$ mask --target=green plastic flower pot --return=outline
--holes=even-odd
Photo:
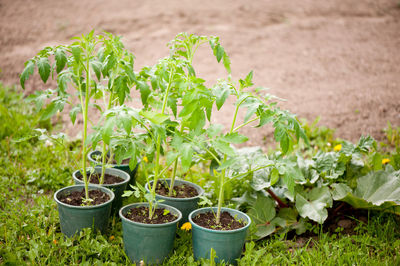
[[[186,222],[188,222],[188,215],[194,210],[198,208],[198,204],[199,198],[203,195],[204,191],[201,187],[195,184],[188,181],[180,180],[175,179],[175,186],[178,186],[184,184],[189,185],[193,187],[197,190],[198,194],[199,195],[194,197],[188,198],[177,198],[159,195],[156,194],[156,199],[159,200],[165,200],[161,203],[177,208],[182,214],[182,220],[180,221],[180,225]],[[163,179],[161,182],[165,180],[168,184],[169,185],[171,181],[170,179]],[[149,183],[146,183],[145,187],[148,192],[149,190]],[[150,184],[154,183],[150,180]]]
[[[102,204],[91,206],[74,206],[66,204],[60,201],[59,197],[68,193],[84,189],[84,185],[75,185],[59,189],[54,195],[54,200],[57,202],[61,227],[61,232],[68,237],[72,237],[76,233],[80,231],[84,228],[94,228],[99,230],[103,233],[106,231],[111,210],[112,203],[114,199],[114,193],[109,189],[104,187],[91,185],[89,186],[89,190],[100,190],[106,193],[110,196],[110,200]]]
[[[223,261],[226,263],[236,264],[238,259],[241,255],[247,232],[251,222],[251,219],[244,213],[237,210],[226,208],[222,208],[222,211],[226,211],[236,218],[245,221],[246,225],[240,229],[226,231],[214,230],[202,227],[193,222],[192,218],[199,214],[212,211],[216,213],[218,208],[214,207],[212,208],[202,208],[194,211],[189,214],[189,221],[192,226],[192,233],[193,251],[195,259],[198,260],[202,258],[206,259],[210,259],[211,248],[215,250],[216,254],[215,262],[218,263]]]
[[[172,251],[178,222],[181,220],[182,216],[181,212],[175,208],[164,204],[158,204],[158,208],[164,208],[168,210],[173,214],[178,216],[178,218],[171,222],[163,224],[146,224],[132,221],[126,218],[125,214],[132,208],[143,206],[149,206],[148,203],[135,203],[122,207],[119,214],[122,221],[123,235],[124,248],[127,255],[133,263],[139,264],[142,260],[147,264],[157,264],[162,263]]]
[[[136,175],[140,162],[140,160],[138,160],[136,167],[132,170],[130,170],[129,164],[123,164],[119,165],[115,164],[111,164],[113,168],[121,170],[129,174],[130,178],[130,180],[128,184],[135,185],[135,179]],[[89,161],[96,165],[100,165],[102,163],[97,161],[96,162],[95,158],[102,155],[101,151],[93,151],[87,154],[87,156]]]
[[[103,184],[102,186],[107,188],[113,191],[115,195],[115,199],[112,204],[112,209],[111,211],[112,215],[118,215],[118,211],[122,206],[122,195],[127,188],[127,184],[129,183],[130,177],[127,173],[121,170],[113,168],[106,168],[105,173],[108,174],[115,176],[121,177],[124,181],[119,183],[113,184]],[[78,170],[73,173],[73,178],[76,185],[85,183],[77,177],[82,175],[81,174],[80,170]],[[99,166],[94,167],[96,173],[101,173],[101,167]]]

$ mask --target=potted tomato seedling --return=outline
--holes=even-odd
[[[203,134],[206,120],[211,121],[211,111],[215,98],[210,89],[205,86],[205,80],[197,77],[193,64],[193,60],[195,53],[201,45],[209,43],[218,62],[222,61],[229,72],[229,60],[219,42],[217,37],[209,36],[198,36],[193,34],[181,33],[169,43],[170,51],[170,57],[164,59],[151,68],[144,68],[141,72],[141,80],[144,84],[140,87],[143,103],[146,109],[167,115],[170,124],[165,133],[167,138],[162,141],[163,146],[155,140],[155,150],[157,156],[160,149],[165,151],[166,167],[161,165],[159,156],[152,160],[154,167],[154,174],[157,180],[155,184],[152,180],[145,185],[146,189],[155,193],[156,199],[163,200],[163,203],[177,208],[183,213],[181,223],[187,222],[188,214],[196,208],[200,197],[203,195],[204,191],[199,185],[180,179],[176,180],[177,176],[183,178],[194,164],[198,163],[201,158],[195,151],[195,145],[192,141],[188,141],[182,136],[196,136],[199,140]],[[157,174],[158,169],[168,169],[172,162],[172,169],[171,173],[165,172],[161,175]],[[179,104],[183,108],[178,108]]]
[[[211,250],[215,250],[217,262],[234,263],[240,257],[246,236],[251,220],[247,215],[237,210],[222,207],[224,200],[224,186],[232,179],[239,178],[272,166],[268,164],[258,165],[244,169],[240,166],[238,171],[235,166],[240,164],[240,157],[237,156],[232,144],[243,144],[249,139],[238,131],[248,125],[258,123],[257,128],[271,123],[275,129],[275,140],[279,141],[283,152],[286,153],[294,143],[293,139],[307,139],[295,116],[277,107],[275,102],[271,102],[272,95],[260,96],[260,89],[256,89],[256,94],[245,90],[253,85],[252,80],[253,72],[250,72],[244,80],[240,79],[237,86],[232,80],[222,81],[213,89],[216,99],[217,110],[221,108],[226,99],[230,95],[236,98],[235,109],[230,129],[225,135],[215,130],[215,125],[211,125],[207,131],[209,146],[208,152],[219,167],[213,171],[219,181],[214,188],[219,191],[218,198],[218,206],[213,208],[204,208],[193,211],[188,217],[192,227],[193,250],[195,259],[209,258]],[[243,122],[237,125],[239,112],[244,106],[247,110]]]
[[[55,193],[54,197],[58,205],[62,232],[67,236],[71,236],[85,227],[93,227],[105,231],[111,208],[111,204],[114,198],[114,194],[110,189],[88,184],[96,172],[101,186],[104,181],[104,175],[107,171],[103,166],[95,169],[87,167],[86,158],[91,146],[88,142],[88,120],[89,106],[95,106],[95,100],[101,93],[101,75],[108,78],[109,70],[116,64],[107,48],[114,46],[108,43],[117,43],[119,39],[110,34],[94,36],[93,31],[88,34],[78,38],[70,45],[61,45],[53,47],[47,47],[40,51],[37,56],[25,62],[25,68],[20,78],[21,85],[24,89],[26,80],[32,75],[36,66],[42,80],[45,84],[50,76],[57,79],[57,90],[48,90],[36,99],[40,103],[44,97],[50,98],[50,102],[42,112],[42,119],[47,119],[58,112],[63,110],[66,103],[72,106],[70,113],[71,120],[74,125],[78,113],[82,113],[82,157],[81,168],[86,170],[81,172],[83,184],[61,189]],[[124,90],[118,92],[121,99],[126,93],[125,87],[128,81],[124,78],[120,83]],[[126,76],[130,74],[129,66],[133,64],[133,56],[129,57]],[[124,179],[130,179],[126,173],[119,170],[118,174]],[[68,88],[76,89],[76,94],[68,94]],[[53,56],[55,63],[51,64]],[[95,82],[95,76],[99,82]]]

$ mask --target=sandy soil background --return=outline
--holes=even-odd
[[[332,0],[328,1],[312,0],[295,1],[289,0],[270,1],[192,0],[154,1],[112,0],[65,0],[61,1],[47,0],[0,0],[0,80],[6,84],[18,84],[19,74],[23,69],[23,63],[45,46],[71,42],[70,38],[95,29],[99,32],[105,30],[122,36],[126,47],[136,55],[136,70],[145,65],[150,65],[168,54],[166,43],[178,33],[184,31],[204,35],[221,36],[221,42],[232,59],[233,78],[242,78],[251,70],[256,71],[254,80],[257,85],[271,88],[271,93],[288,100],[282,105],[302,117],[312,120],[321,115],[320,124],[337,129],[336,136],[355,141],[364,133],[379,139],[383,137],[382,131],[388,121],[400,127],[400,4],[398,0]],[[198,51],[195,63],[198,74],[211,82],[226,75],[222,65],[218,65],[208,48]],[[268,129],[250,132],[254,139],[250,144],[263,144],[264,137],[270,133]],[[222,124],[231,118],[232,109],[226,107],[216,120]],[[46,87],[36,80],[31,80],[28,84],[29,91]]]

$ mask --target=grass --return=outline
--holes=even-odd
[[[121,222],[116,219],[110,221],[110,229],[104,236],[87,228],[72,239],[65,238],[60,231],[57,208],[53,198],[54,191],[64,186],[72,184],[71,174],[75,167],[74,160],[79,159],[79,144],[71,142],[65,147],[44,144],[35,137],[24,141],[18,141],[31,133],[34,127],[42,127],[52,130],[49,122],[38,125],[37,115],[30,105],[22,104],[22,95],[13,88],[6,88],[0,85],[0,149],[0,196],[0,233],[0,264],[11,265],[31,264],[36,265],[48,264],[53,265],[74,264],[91,265],[129,265],[130,263],[123,250]],[[258,242],[248,242],[243,256],[238,265],[300,264],[305,265],[336,265],[340,264],[383,265],[400,264],[400,230],[398,217],[389,214],[371,213],[368,224],[360,224],[353,235],[320,233],[320,228],[314,228],[318,233],[317,239],[307,240],[305,245],[299,245],[295,239],[289,240],[288,235],[275,235]],[[191,248],[191,232],[178,230],[173,253],[164,265],[210,265],[210,261],[195,262]],[[204,184],[205,175],[195,174],[191,178]],[[330,137],[330,131],[324,129],[323,132]],[[126,199],[125,204],[132,202],[132,199]],[[65,156],[72,151],[73,156]]]

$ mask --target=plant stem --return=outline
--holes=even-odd
[[[84,98],[85,104],[83,110],[83,117],[84,127],[82,143],[83,147],[82,169],[82,173],[85,185],[85,194],[86,200],[89,200],[89,193],[88,188],[89,182],[87,177],[86,166],[86,157],[88,152],[86,144],[87,134],[88,109],[89,101],[90,78],[90,68],[89,59],[90,61],[89,51],[87,49],[86,67],[85,71],[86,73],[86,81],[85,100]],[[87,48],[88,49],[87,45],[86,46],[86,50]],[[80,84],[79,82],[79,86],[80,88]]]
[[[104,183],[104,179],[106,167],[106,154],[107,148],[106,144],[103,139],[102,156],[102,165],[101,176],[99,184],[101,185]],[[107,106],[105,111],[109,110],[111,108],[112,102],[113,92],[111,91],[109,99],[108,106]],[[109,155],[111,156],[111,154]],[[111,159],[111,157],[109,158]]]
[[[235,128],[234,128],[233,132],[235,132],[239,130],[241,128],[259,119],[260,118],[256,117],[240,125]]]
[[[155,197],[155,191],[156,187],[159,177],[159,163],[160,155],[161,139],[160,135],[157,136],[156,153],[156,159],[154,171],[154,179],[153,184],[151,188],[151,193],[154,199]],[[162,108],[161,113],[164,114],[166,106],[168,96],[171,85],[172,75],[173,77],[173,72],[171,71],[169,78],[169,82],[166,91],[165,96],[164,94],[163,104]],[[150,204],[149,215],[149,219],[151,219],[155,210],[153,210],[152,204]]]
[[[173,171],[171,178],[171,182],[170,183],[168,196],[171,197],[172,195],[173,190],[174,186],[175,179],[177,170],[178,160],[178,156],[175,160]],[[180,132],[181,134],[183,131],[183,125],[181,125]]]
[[[224,198],[224,189],[225,177],[226,169],[223,169],[221,173],[220,180],[220,188],[218,200],[218,208],[217,212],[216,223],[218,224],[220,223],[221,211],[222,205]],[[244,100],[242,100],[236,107],[232,123],[231,128],[229,132],[230,134],[233,132],[235,125],[239,108],[241,104]],[[227,159],[227,155],[225,154],[224,156],[223,163],[225,163]]]
[[[288,205],[283,202],[271,189],[267,189],[267,191],[271,196],[278,204],[279,207],[282,208],[288,208]]]

